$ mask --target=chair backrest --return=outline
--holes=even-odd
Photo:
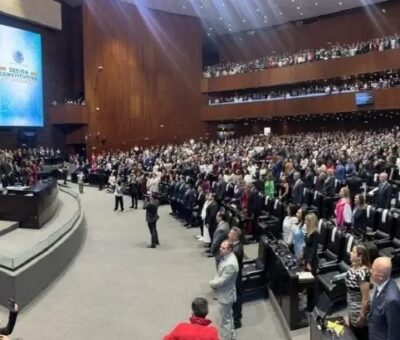
[[[233,215],[232,219],[231,220],[231,224],[230,222],[231,227],[240,227],[240,219],[237,215]]]
[[[367,205],[366,209],[367,223],[367,227],[372,228],[370,229],[376,230],[377,226],[378,218],[380,216],[380,212],[376,212],[378,211],[373,206],[369,205]]]
[[[393,226],[391,213],[386,209],[383,210],[379,209],[381,212],[380,218],[376,232],[376,237],[379,238],[390,238],[392,235]]]
[[[400,209],[400,190],[396,193],[395,198],[395,208]]]
[[[320,243],[323,247],[324,251],[326,249],[329,238],[331,234],[332,229],[332,224],[330,224],[327,220],[323,219],[320,219],[318,223],[318,228],[320,236]]]
[[[328,242],[327,248],[330,252],[334,254],[338,257],[340,256],[341,249],[342,247],[343,237],[343,233],[335,227],[336,228],[333,228],[330,236]]]
[[[257,262],[258,261],[265,265],[266,261],[268,245],[269,240],[267,236],[263,235],[263,237],[262,235],[259,241]]]
[[[270,196],[266,196],[265,198],[264,205],[264,210],[268,213],[272,213],[272,211],[274,203],[274,199],[269,197]]]
[[[344,247],[342,249],[341,260],[347,263],[348,264],[350,264],[350,254],[354,245],[356,245],[356,239],[353,235],[349,234],[346,234],[345,237]]]
[[[228,208],[225,213],[226,221],[230,226],[232,222],[232,218],[233,216],[232,211]]]
[[[398,209],[392,209],[391,212],[392,216],[393,230],[393,241],[397,243],[398,242],[400,247],[400,210]]]

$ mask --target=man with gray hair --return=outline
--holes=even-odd
[[[236,280],[239,268],[237,259],[233,251],[233,243],[225,239],[221,244],[220,248],[221,260],[218,266],[217,272],[213,280],[209,283],[211,287],[215,292],[220,306],[221,323],[220,330],[220,335],[222,340],[232,340],[235,338],[234,327],[234,322],[232,312],[232,306],[236,299]]]
[[[372,300],[370,312],[368,316],[369,324],[369,340],[394,340],[399,339],[400,331],[400,291],[395,281],[391,277],[392,266],[391,259],[387,257],[379,257],[373,263],[371,271],[371,277],[373,281],[377,286]]]
[[[304,184],[302,180],[299,172],[295,172],[293,175],[293,179],[294,183],[292,191],[292,203],[299,207],[301,206],[303,199],[303,194]]]

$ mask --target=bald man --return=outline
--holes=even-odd
[[[373,298],[369,315],[369,340],[396,340],[400,338],[400,292],[396,283],[391,277],[392,266],[391,259],[386,257],[379,257],[373,263],[371,271],[371,277],[376,285],[375,293]]]

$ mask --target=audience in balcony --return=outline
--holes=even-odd
[[[390,49],[395,49],[400,47],[400,37],[398,33],[393,35],[386,37],[372,39],[368,41],[361,42],[357,42],[349,44],[329,43],[326,47],[322,47],[318,49],[305,49],[293,54],[287,53],[275,54],[275,53],[247,62],[229,62],[205,67],[203,73],[204,78],[209,78],[253,72],[272,68],[283,67],[317,61],[333,59],[345,57],[351,57],[356,55],[365,54],[374,51],[382,51]]]
[[[211,96],[209,100],[209,105],[217,105],[233,103],[243,103],[257,101],[266,101],[288,99],[301,97],[329,95],[361,91],[367,91],[375,89],[382,89],[400,87],[400,75],[396,69],[395,71],[389,71],[383,74],[377,75],[366,75],[350,80],[340,80],[325,82],[314,82],[311,84],[298,84],[290,86],[269,87],[262,89],[253,89],[223,93]]]

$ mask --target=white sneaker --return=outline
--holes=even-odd
[[[198,241],[203,242],[203,237],[200,237],[198,240]]]
[[[197,235],[196,237],[197,239],[201,239],[203,237],[201,235]]]

